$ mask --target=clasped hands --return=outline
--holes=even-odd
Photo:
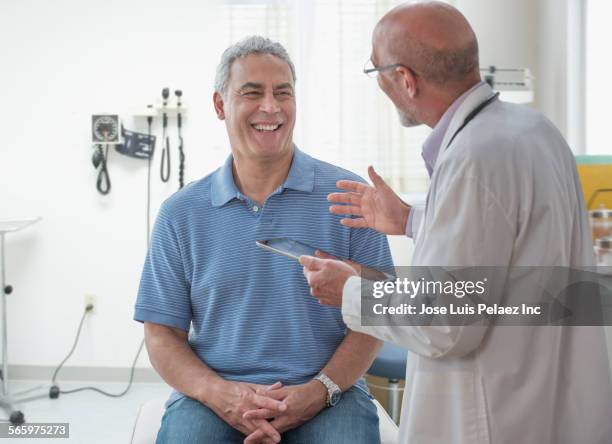
[[[215,413],[231,426],[246,435],[244,444],[272,444],[280,442],[281,434],[289,430],[297,427],[311,419],[325,407],[328,392],[320,381],[312,380],[305,384],[285,386],[278,382],[270,386],[237,382],[226,382],[223,386],[219,401],[210,406]]]

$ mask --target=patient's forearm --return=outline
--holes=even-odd
[[[145,340],[150,360],[154,368],[167,383],[178,391],[205,404],[211,401],[214,386],[225,381],[201,361],[195,354],[187,342],[187,332],[157,324],[145,323]]]
[[[369,368],[381,347],[383,342],[370,336],[349,330],[345,338],[336,351],[330,360],[322,371],[327,375],[344,391],[351,387]]]

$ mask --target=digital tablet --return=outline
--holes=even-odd
[[[290,238],[283,237],[281,238],[276,238],[256,241],[257,245],[262,248],[285,256],[295,260],[299,260],[299,257],[303,255],[315,256],[316,248],[310,246],[304,243],[290,239]]]
[[[285,256],[294,260],[299,261],[299,257],[303,255],[316,256],[317,249],[307,244],[286,237],[255,241],[256,245],[269,251]],[[381,280],[394,279],[394,276],[372,268],[359,264],[361,268],[361,276],[366,279],[371,280]]]

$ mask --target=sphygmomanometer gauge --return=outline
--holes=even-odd
[[[120,134],[119,127],[120,129],[119,116],[117,115],[92,115],[92,144],[100,143],[115,144],[120,143]]]

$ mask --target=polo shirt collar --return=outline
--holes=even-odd
[[[236,186],[233,177],[232,164],[233,166],[233,157],[230,153],[223,166],[220,167],[214,174],[211,185],[211,202],[213,206],[221,206],[239,196],[239,191]]]
[[[315,168],[314,159],[302,152],[294,145],[294,152],[291,166],[287,178],[282,186],[282,188],[306,192],[311,192],[314,190]],[[233,199],[239,197],[240,193],[234,181],[233,174],[233,156],[230,154],[223,165],[213,175],[211,186],[211,202],[213,206],[221,206],[227,203]]]
[[[307,192],[311,192],[314,190],[315,168],[314,159],[300,150],[294,144],[294,153],[292,163],[287,178],[282,186],[284,188]]]

